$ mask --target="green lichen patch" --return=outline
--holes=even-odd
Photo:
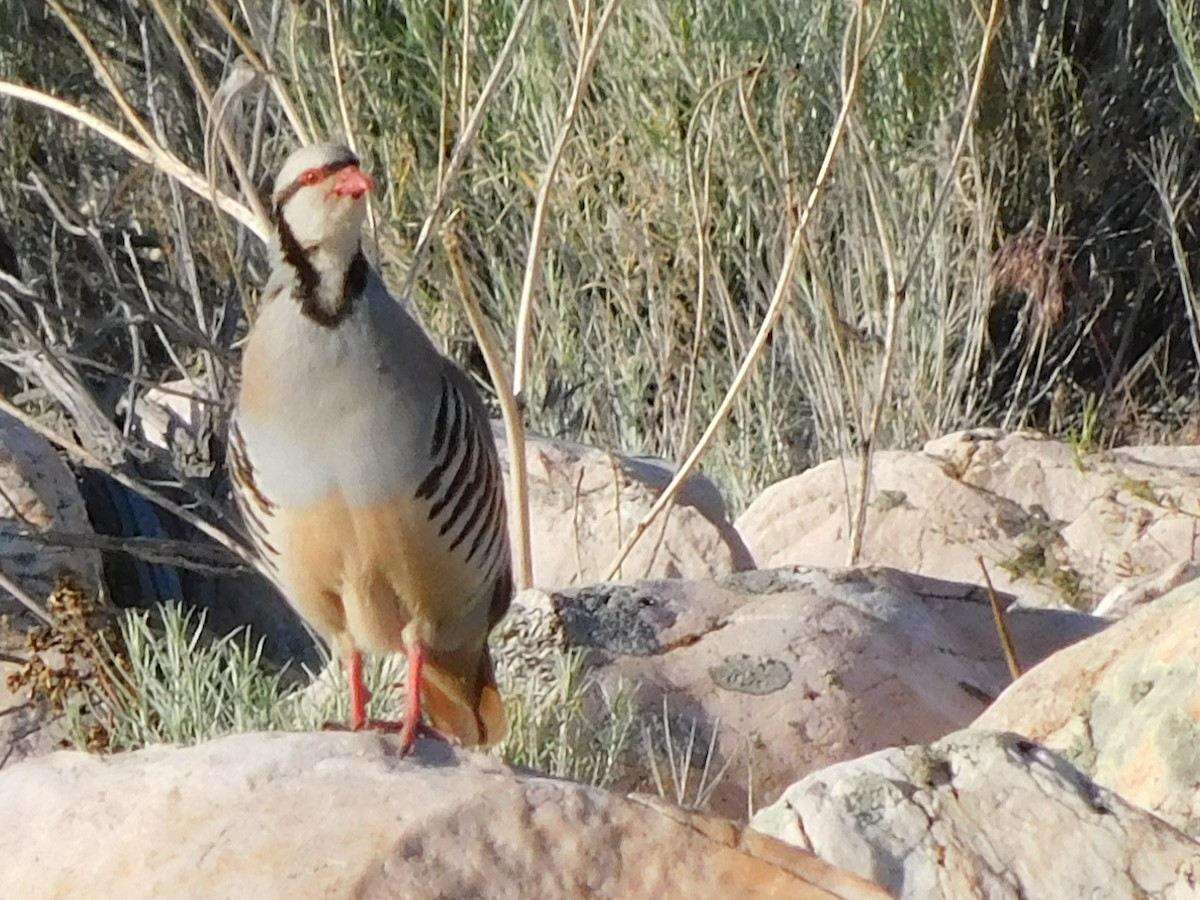
[[[727,690],[754,695],[767,695],[783,689],[790,683],[792,676],[790,668],[782,661],[767,657],[754,657],[744,654],[726,656],[722,663],[709,669],[709,674],[715,684]]]

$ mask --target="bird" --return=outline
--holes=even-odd
[[[295,610],[325,639],[347,670],[350,692],[349,730],[373,729],[398,733],[402,752],[409,751],[426,715],[434,732],[467,746],[492,746],[504,738],[507,726],[487,637],[507,612],[514,591],[504,491],[496,444],[482,399],[471,378],[439,350],[419,322],[391,293],[363,254],[361,237],[372,180],[353,151],[337,143],[302,146],[288,157],[276,177],[272,197],[272,270],[244,346],[240,381],[229,430],[230,481],[245,531],[259,559]],[[407,656],[406,707],[400,722],[386,722],[366,717],[370,695],[363,681],[363,653],[396,653]]]

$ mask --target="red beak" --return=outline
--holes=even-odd
[[[350,196],[356,199],[371,191],[374,186],[373,180],[356,165],[351,165],[340,170],[336,175],[332,192],[338,196]]]

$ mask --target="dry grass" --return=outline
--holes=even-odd
[[[1141,52],[1134,43],[1068,66],[1066,50],[1039,37],[1064,12],[1051,8],[1041,21],[1013,12],[983,83],[978,121],[958,163],[945,134],[964,123],[981,22],[933,3],[869,6],[868,34],[878,29],[833,192],[811,215],[795,284],[782,277],[804,199],[814,184],[854,55],[841,45],[850,22],[840,4],[823,2],[805,22],[784,21],[767,3],[704,12],[684,28],[674,3],[627,8],[580,3],[560,13],[503,3],[474,7],[474,21],[444,20],[440,11],[387,3],[300,19],[282,2],[248,20],[235,10],[227,25],[198,4],[178,4],[166,12],[195,47],[202,100],[248,48],[277,74],[228,104],[229,152],[213,167],[218,187],[233,194],[242,178],[223,161],[245,158],[248,180],[261,186],[299,128],[356,139],[389,184],[376,211],[375,250],[396,282],[409,282],[432,327],[470,361],[471,335],[454,299],[459,292],[430,211],[453,212],[466,266],[536,430],[684,459],[719,411],[740,364],[762,352],[703,460],[739,507],[765,483],[811,460],[862,446],[909,446],[949,428],[988,421],[1036,424],[1045,413],[1047,384],[1103,364],[1111,388],[1146,351],[1169,366],[1173,344],[1145,347],[1144,327],[1108,307],[1097,323],[1126,329],[1095,341],[1083,334],[1090,310],[1070,309],[1071,286],[1100,307],[1124,287],[1102,272],[1081,270],[1077,283],[1055,283],[1106,236],[1076,228],[1073,187],[1053,188],[1061,171],[1096,138],[1069,143],[1098,91],[1109,92],[1093,130],[1107,126],[1119,85],[1104,67],[1118,54]],[[204,363],[207,394],[226,397],[236,315],[214,342],[211,286],[236,274],[254,284],[257,252],[252,243],[222,240],[202,206],[161,191],[171,183],[143,168],[114,184],[105,173],[129,169],[122,156],[76,130],[78,149],[50,171],[80,206],[105,213],[119,230],[133,224],[164,253],[166,281],[185,289],[191,303],[164,303],[218,359],[205,362],[175,334],[149,343],[131,376],[151,381]],[[115,52],[107,65],[135,114],[121,113],[52,16],[13,11],[13,81],[36,43],[53,46],[52,62],[29,81],[118,124],[139,118],[151,134],[183,135],[165,148],[203,172],[204,102],[190,108],[164,89],[180,53],[165,29],[118,0],[107,0],[87,18],[99,41],[147,51],[145,68]],[[1025,332],[992,316],[993,285],[1014,289],[1013,252],[1038,233],[1062,242],[1044,290],[1033,284],[1029,310],[1048,312]],[[11,174],[46,118],[26,107],[8,106],[18,137],[6,161]],[[129,331],[113,367],[124,373],[146,326],[129,330],[118,310],[99,332]],[[882,365],[905,414],[882,402],[878,429],[871,429]],[[778,287],[786,303],[767,340],[756,340]],[[119,257],[98,267],[121,287],[137,283]],[[905,281],[903,315],[890,315],[889,279]],[[100,181],[65,176],[82,152]],[[1133,41],[1154,24],[1142,13],[1127,18]],[[407,265],[421,247],[434,247],[427,269]],[[590,53],[600,61],[585,83],[578,80]],[[1055,344],[1045,323],[1066,320]],[[590,52],[585,27],[604,37]],[[892,334],[892,363],[878,352]],[[51,120],[50,138],[70,131]],[[1083,64],[1100,73],[1084,85]],[[1026,151],[1045,145],[1044,160]]]

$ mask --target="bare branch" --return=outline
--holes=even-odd
[[[128,154],[174,179],[200,197],[207,200],[210,196],[207,181],[176,156],[160,147],[150,148],[125,135],[109,123],[74,105],[38,90],[0,79],[0,94],[42,107],[81,124],[118,146]],[[270,235],[268,223],[261,221],[242,203],[228,194],[217,192],[216,203],[218,208],[236,220],[265,243]]]

